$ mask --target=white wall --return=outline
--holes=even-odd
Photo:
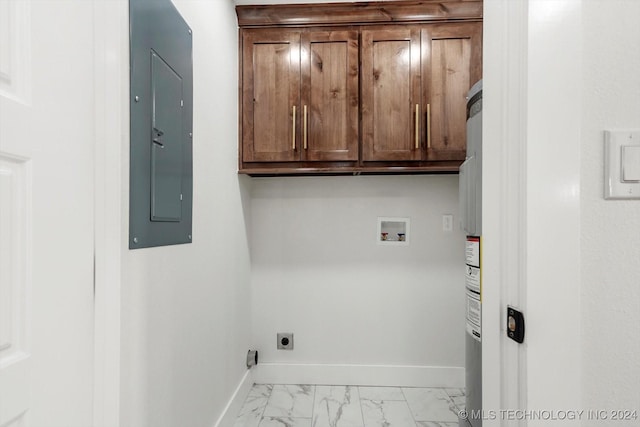
[[[457,228],[458,175],[449,176],[324,177],[254,178],[252,184],[251,243],[253,305],[253,344],[259,349],[263,363],[285,364],[430,366],[457,368],[448,381],[461,382],[464,362],[464,236]],[[384,246],[376,244],[378,216],[411,218],[410,246]],[[294,332],[294,351],[276,350],[276,332]],[[453,232],[442,232],[442,214],[454,214],[457,222]],[[289,376],[286,369],[279,372],[283,381],[295,380],[296,375]],[[329,379],[313,377],[301,369],[300,373],[305,379],[320,381]],[[332,377],[332,381],[347,381],[339,374]],[[399,373],[394,381],[403,381]]]
[[[640,80],[637,75],[640,68],[640,27],[636,24],[640,13],[640,3],[635,0],[599,0],[583,3],[584,64],[583,91],[585,102],[583,108],[583,133],[581,183],[582,239],[582,304],[583,408],[588,409],[634,409],[640,412],[640,391],[636,383],[640,377],[640,275],[640,200],[608,201],[603,199],[603,129],[640,129]],[[606,421],[594,421],[583,425],[604,426],[621,424],[610,420]]]
[[[193,31],[194,89],[194,167],[193,244],[124,251],[122,298],[122,427],[198,427],[214,425],[246,371],[245,358],[250,342],[251,295],[249,255],[245,217],[250,207],[242,198],[247,195],[247,181],[237,174],[237,29],[233,4],[228,1],[175,0],[175,4]],[[126,188],[128,181],[128,167],[124,166],[122,172]],[[125,219],[128,194],[124,191]]]

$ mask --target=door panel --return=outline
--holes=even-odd
[[[424,104],[430,104],[430,112],[426,125],[429,143],[427,155],[428,160],[464,160],[466,153],[466,95],[473,84],[481,78],[481,57],[481,23],[461,23],[459,24],[441,24],[429,25],[422,31],[423,49],[425,56],[423,75],[426,83]]]
[[[358,154],[358,33],[354,31],[321,31],[302,34],[302,55],[301,59],[302,75],[303,159],[313,161],[357,161]],[[305,129],[305,106],[306,110],[307,127]]]
[[[180,221],[182,214],[182,198],[183,150],[182,135],[184,131],[183,124],[183,88],[182,79],[157,53],[152,51],[151,55],[152,87],[152,128],[151,185],[151,221]]]
[[[0,427],[84,427],[92,425],[93,365],[94,143],[93,65],[94,61],[93,31],[94,27],[93,2],[58,1],[2,0],[0,4],[0,22],[11,22],[0,30],[0,192]]]
[[[294,161],[300,159],[300,112],[298,108],[300,85],[300,35],[296,32],[258,31],[245,31],[243,39],[244,48],[243,53],[243,162],[260,161]]]
[[[30,408],[29,389],[29,377],[31,369],[31,356],[27,341],[27,331],[26,315],[29,309],[27,297],[27,252],[29,248],[26,227],[31,213],[26,203],[30,197],[28,183],[28,172],[27,163],[22,159],[12,157],[0,153],[0,426],[11,425],[19,425],[26,422],[27,413]]]
[[[416,111],[416,105],[420,109],[420,36],[419,29],[411,27],[399,28],[394,29],[367,30],[362,32],[362,118],[363,140],[363,160],[367,161],[422,160],[422,146]]]

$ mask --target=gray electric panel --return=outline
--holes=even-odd
[[[192,32],[170,0],[130,0],[130,134],[130,206],[129,249],[185,243],[190,243],[192,239],[192,117],[193,113],[192,98]]]

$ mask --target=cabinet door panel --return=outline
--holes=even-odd
[[[299,33],[293,32],[256,31],[244,33],[243,42],[243,162],[258,161],[299,161],[299,110],[293,116],[293,107],[299,105],[300,71]],[[294,129],[294,119],[297,125]]]
[[[424,63],[425,69],[423,73],[426,82],[425,103],[430,104],[431,114],[427,121],[427,130],[430,134],[430,142],[427,153],[428,160],[464,160],[466,153],[466,95],[471,86],[481,77],[481,23],[462,23],[460,24],[443,24],[431,25],[423,30],[423,49],[427,52]]]
[[[362,32],[362,103],[363,161],[421,160],[422,154],[420,138],[416,142],[416,105],[420,103],[420,43],[419,30],[411,27],[399,29],[366,30]]]
[[[303,133],[303,159],[313,161],[357,161],[358,154],[358,33],[354,31],[319,31],[302,34],[302,108],[307,107],[308,115],[307,133]]]

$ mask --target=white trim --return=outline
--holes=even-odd
[[[582,104],[582,34],[582,0],[528,0],[527,92],[526,154],[527,164],[526,285],[527,332],[525,348],[527,356],[527,408],[560,409],[581,406],[581,306],[580,266],[581,262],[580,209],[580,191]]]
[[[123,235],[122,206],[122,166],[123,142],[128,136],[128,111],[124,106],[128,64],[124,63],[127,47],[128,21],[126,0],[94,0],[94,42],[95,46],[94,69],[95,115],[95,250],[95,308],[94,343],[94,394],[93,427],[118,427],[120,423],[120,392],[121,300]]]
[[[243,377],[214,426],[215,427],[232,427],[235,423],[237,417],[243,405],[248,394],[254,383],[253,374],[254,370],[248,370]]]
[[[331,385],[391,386],[420,387],[440,387],[459,388],[464,387],[464,368],[460,367],[404,366],[380,365],[355,365],[262,363],[256,366],[253,378],[256,383],[263,384],[298,384]]]
[[[541,409],[558,410],[579,406],[580,400],[580,195],[580,145],[581,19],[581,0],[523,0],[488,0],[484,2],[483,193],[483,410],[488,411],[502,409]],[[508,304],[524,309],[526,327],[525,344],[518,345],[505,337],[505,311]],[[513,422],[497,419],[483,421],[483,427],[527,425],[526,419]],[[562,381],[558,381],[557,372],[562,372]]]
[[[525,293],[526,289],[526,263],[527,143],[527,86],[528,2],[514,2],[510,0],[492,0],[484,3],[483,90],[483,261],[483,301],[482,305],[483,345],[482,354],[483,408],[487,411],[501,408],[526,409],[526,353],[524,348],[507,339],[505,333],[505,309],[508,304],[526,311]],[[483,427],[500,426],[502,420],[485,420]]]

